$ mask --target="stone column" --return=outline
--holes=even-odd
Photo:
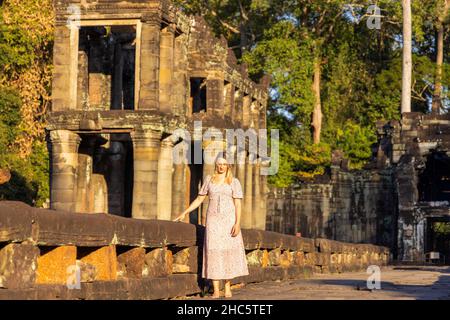
[[[232,113],[232,117],[233,121],[237,121],[242,123],[240,124],[243,124],[243,112],[244,98],[242,89],[238,89],[240,90],[236,90],[234,95],[235,99],[234,108]]]
[[[224,95],[224,115],[231,118],[234,107],[235,93],[235,88],[233,84],[231,83],[227,83],[225,84]]]
[[[76,208],[77,180],[78,164],[78,148],[81,140],[78,134],[65,130],[56,130],[50,132],[51,166],[51,208],[57,210],[63,210],[75,212]]]
[[[246,150],[244,149],[240,149],[242,150],[237,150],[236,170],[236,177],[240,182],[244,192],[245,190],[245,172],[246,154]]]
[[[259,116],[259,111],[260,105],[258,101],[254,101],[251,105],[251,119],[250,126],[256,130],[258,130],[260,129]]]
[[[252,201],[253,195],[253,166],[250,162],[250,159],[247,157],[246,165],[245,182],[244,199],[243,204],[242,219],[241,217],[242,228],[249,229],[253,228],[252,227],[253,205]]]
[[[260,174],[260,161],[256,162],[254,166],[253,175],[253,192],[252,196],[253,200],[252,207],[253,207],[252,220],[252,228],[260,230],[264,230],[264,218],[261,213],[261,203],[262,201],[261,196],[261,192],[260,181],[261,183]]]
[[[158,164],[158,174],[157,197],[158,202],[157,205],[157,216],[158,220],[165,220],[169,221],[172,217],[172,194],[173,184],[172,186],[173,178],[173,143],[170,137],[162,141]]]
[[[55,35],[53,51],[53,70],[52,93],[52,111],[60,111],[72,109],[76,109],[77,91],[77,78],[78,56],[78,28],[74,26],[69,27],[64,24],[56,26],[55,31]]]
[[[95,140],[88,137],[83,137],[83,142],[79,148],[78,159],[77,191],[76,206],[75,211],[81,213],[93,213],[93,208],[94,200],[92,191],[93,157],[95,145]]]
[[[260,184],[261,182],[260,189],[261,194],[260,197],[261,201],[260,216],[260,226],[263,227],[261,230],[266,230],[267,221],[268,199],[270,190],[269,189],[267,181],[267,176],[263,175],[260,175]],[[263,167],[269,167],[269,163],[261,162],[261,164],[260,168]]]
[[[224,79],[207,79],[207,113],[211,114],[220,118],[223,118],[224,114],[224,94],[223,96],[224,88]]]
[[[173,113],[176,115],[180,115],[184,116],[187,115],[188,109],[188,104],[190,93],[188,89],[188,81],[189,83],[187,72],[188,66],[188,62],[187,58],[188,56],[187,47],[188,37],[185,33],[176,37],[175,40],[174,67],[175,69],[174,74],[172,95],[173,101]]]
[[[251,96],[249,95],[245,95],[243,99],[242,114],[242,123],[244,128],[248,128],[250,126],[251,108]]]
[[[150,17],[147,21],[142,22],[141,38],[140,69],[135,71],[140,73],[140,81],[139,104],[138,109],[143,110],[159,110],[159,70],[160,56],[159,58],[160,50],[160,22],[158,17]]]
[[[139,129],[131,133],[133,143],[134,157],[134,166],[132,212],[132,217],[138,219],[157,219],[157,193],[158,171],[158,163],[160,148],[160,144],[161,133],[156,131],[144,129]]]
[[[173,180],[172,191],[172,214],[171,218],[174,219],[185,210],[186,185],[185,164],[177,164],[173,166],[173,175],[172,182]]]
[[[175,31],[173,26],[169,26],[161,31],[160,46],[160,53],[159,88],[159,92],[160,110],[163,112],[168,113],[172,111],[173,106],[172,89],[174,85],[173,81],[174,75],[174,35]]]

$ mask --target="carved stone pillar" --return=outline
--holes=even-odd
[[[78,162],[78,148],[81,140],[78,134],[65,130],[56,130],[50,132],[51,169],[51,208],[57,210],[63,210],[75,212],[76,208],[77,180]]]
[[[267,220],[267,200],[269,196],[269,190],[267,180],[267,176],[265,175],[260,175],[260,182],[261,184],[260,189],[261,193],[260,224],[261,230],[266,230]],[[261,162],[261,167],[270,167],[269,163]]]
[[[240,182],[244,192],[245,186],[245,169],[246,157],[246,153],[245,149],[244,149],[237,150],[236,169],[236,177]]]
[[[138,219],[157,219],[157,193],[158,171],[158,163],[160,148],[160,144],[161,133],[156,131],[151,130],[139,129],[131,134],[134,152],[134,166],[132,212],[132,217]]]
[[[172,214],[171,218],[174,219],[185,210],[186,184],[186,177],[185,173],[186,169],[186,164],[175,164],[173,167],[173,175],[172,182],[173,180],[172,191]]]
[[[55,29],[55,35],[53,51],[53,70],[52,93],[52,111],[60,111],[72,109],[76,109],[77,105],[77,86],[78,48],[78,28],[75,26],[69,26],[65,25],[57,25]]]
[[[142,23],[141,40],[140,69],[135,72],[140,72],[140,81],[139,104],[138,110],[159,110],[159,73],[160,59],[159,55],[160,49],[160,21],[156,18],[153,17]]]
[[[173,143],[170,137],[162,141],[158,164],[158,176],[157,197],[158,201],[157,206],[157,215],[158,220],[171,220],[172,202],[172,192],[173,184],[172,186],[173,178]]]
[[[188,82],[189,82],[187,73],[188,65],[188,52],[187,48],[188,36],[189,35],[183,34],[175,38],[174,66],[174,77],[173,81],[174,85],[172,92],[173,114],[183,116],[187,115],[188,109],[188,104],[190,93],[188,89]]]
[[[245,168],[246,168],[245,179],[244,202],[242,215],[241,219],[242,223],[242,228],[248,229],[252,228],[253,204],[253,166],[251,163],[249,158],[247,157]]]
[[[221,118],[224,116],[224,79],[207,79],[207,112]]]
[[[76,212],[83,213],[93,213],[94,211],[93,207],[94,203],[93,190],[92,186],[93,166],[93,159],[95,144],[96,140],[89,137],[83,137],[81,145],[79,146],[78,159],[77,183]]]
[[[253,181],[252,206],[253,210],[252,215],[252,228],[260,230],[264,230],[264,222],[262,221],[264,218],[261,214],[261,202],[260,179],[260,161],[258,160],[255,164],[253,168]]]
[[[161,31],[160,46],[160,51],[159,88],[159,92],[160,110],[167,113],[171,112],[173,107],[172,94],[172,89],[174,85],[173,81],[174,75],[174,31],[175,33],[174,27],[170,26]]]

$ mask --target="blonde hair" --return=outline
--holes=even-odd
[[[220,157],[216,160],[215,164],[215,168],[213,178],[214,181],[218,173],[217,168],[217,164],[219,161],[220,160],[224,160],[227,164],[227,171],[226,173],[224,182],[230,185],[232,184],[233,178],[233,174],[231,169],[231,165],[229,164],[225,158]]]

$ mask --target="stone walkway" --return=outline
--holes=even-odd
[[[381,290],[375,290],[371,291],[367,289],[367,280],[369,276],[366,272],[338,274],[317,274],[310,279],[270,282],[251,284],[233,290],[234,295],[233,300],[450,300],[450,267],[425,266],[415,267],[388,267],[383,269],[381,273]]]

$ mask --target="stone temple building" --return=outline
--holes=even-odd
[[[268,197],[267,230],[290,234],[300,233],[304,237],[319,237],[341,241],[384,245],[390,248],[393,259],[404,262],[423,262],[429,252],[439,252],[440,261],[450,263],[450,235],[437,232],[436,225],[450,223],[450,114],[442,114],[404,113],[400,121],[381,122],[377,125],[378,143],[374,146],[373,161],[362,170],[348,170],[348,161],[335,151],[329,172],[313,181],[293,186],[285,189],[271,188]]]
[[[182,141],[174,138],[174,132],[181,128],[188,130],[193,138],[189,145],[214,155],[223,151],[223,147],[208,148],[208,141],[194,136],[194,123],[200,120],[203,128],[222,132],[226,129],[243,128],[265,129],[269,79],[264,77],[259,84],[249,80],[246,66],[237,64],[236,57],[224,38],[217,39],[202,18],[186,16],[167,0],[55,0],[56,22],[54,49],[54,73],[52,93],[53,102],[47,128],[49,149],[51,153],[51,208],[83,213],[108,213],[132,218],[169,220],[183,211],[196,196],[205,176],[213,172],[214,166],[206,163],[178,164],[173,162],[173,148]],[[260,175],[261,161],[249,161],[247,148],[234,150],[234,154],[248,158],[244,163],[233,166],[234,175],[241,181],[244,191],[242,224],[244,228],[265,229],[266,177]],[[191,214],[191,223],[203,223],[205,218],[205,207]]]

